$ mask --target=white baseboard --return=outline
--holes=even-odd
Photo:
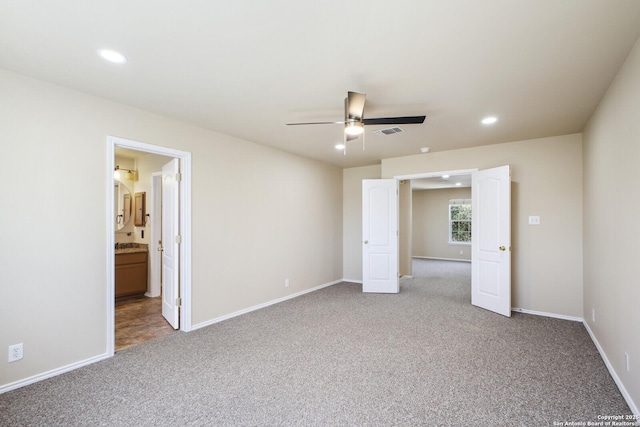
[[[638,409],[638,407],[629,394],[610,362],[606,354],[602,348],[594,334],[586,321],[582,321],[587,331],[596,347],[608,370],[613,379],[624,398],[629,407],[635,416],[640,416],[640,412]]]
[[[555,318],[559,319],[579,322],[583,322],[584,320],[583,318],[570,316],[559,314],[544,312],[512,307],[511,311],[527,314]]]
[[[512,311],[527,314],[556,318],[565,320],[581,322],[585,327],[591,339],[596,347],[608,370],[613,379],[631,410],[636,415],[640,415],[638,407],[632,399],[618,376],[588,324],[583,318],[550,313],[536,311],[512,307]]]
[[[328,287],[348,280],[344,279],[340,279],[335,281],[331,282],[309,289],[293,294],[244,309],[213,319],[193,325],[192,324],[191,331],[205,327],[217,323],[263,308],[282,302]]]
[[[582,322],[595,345],[613,379],[631,410],[636,415],[640,415],[638,407],[632,399],[617,374],[595,336],[591,330],[587,322],[582,318],[551,313],[542,312],[512,307],[512,311],[522,313]],[[111,357],[105,353],[100,355],[74,363],[39,374],[17,381],[0,386],[0,394],[68,372],[106,359]],[[192,330],[198,329],[204,327],[253,311],[288,300],[343,282],[362,283],[362,280],[340,279],[303,291],[245,309],[201,323],[192,326]]]
[[[106,353],[74,363],[58,368],[20,380],[0,386],[0,394],[44,380],[91,364],[111,357]]]
[[[62,374],[112,357],[106,353],[100,355],[74,363],[58,368],[20,380],[0,386],[0,394]],[[258,305],[205,322],[192,326],[191,330],[197,329],[234,317],[287,300],[330,286],[349,280],[341,279],[325,284],[281,298]]]

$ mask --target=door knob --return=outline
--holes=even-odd
[[[368,244],[368,240],[366,240],[365,239],[364,244]]]
[[[500,246],[499,249],[501,251],[505,251],[506,250],[505,246]]]

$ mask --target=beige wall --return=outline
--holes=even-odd
[[[636,414],[640,403],[640,287],[638,280],[640,225],[638,220],[640,207],[640,42],[638,41],[584,131],[584,317],[620,380],[633,400]],[[630,355],[630,369],[627,373],[625,352]],[[597,314],[592,321],[592,309]]]
[[[5,242],[0,248],[0,350],[12,344],[24,343],[24,359],[10,364],[0,361],[0,386],[102,355],[106,352],[107,303],[106,262],[107,221],[112,221],[112,213],[107,213],[107,186],[112,184],[107,165],[107,134],[192,152],[192,243],[192,281],[192,324],[200,323],[342,278],[342,171],[338,168],[279,151],[5,71],[0,71],[0,135],[5,161],[0,176],[5,185],[1,202],[0,234]],[[289,288],[283,287],[286,277],[292,282]]]
[[[471,260],[471,245],[455,245],[449,244],[449,223],[448,208],[450,199],[471,199],[471,188],[448,188],[446,189],[420,190],[413,191],[412,196],[413,213],[412,218],[412,255],[418,257],[437,258],[459,260]],[[463,254],[459,255],[461,250]]]
[[[512,307],[574,317],[582,317],[582,140],[580,134],[569,135],[485,146],[467,149],[446,151],[382,160],[382,178],[430,172],[471,169],[483,169],[509,164],[512,168]],[[526,221],[529,215],[541,215],[541,226],[529,226]]]
[[[362,179],[380,179],[380,165],[371,166],[343,169],[343,228],[344,232],[343,241],[344,248],[343,253],[343,278],[348,281],[362,282]]]

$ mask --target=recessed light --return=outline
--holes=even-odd
[[[455,183],[455,186],[459,186],[463,185],[459,182]]]
[[[497,122],[497,118],[492,116],[491,117],[487,117],[483,119],[482,119],[481,123],[486,125],[493,124],[496,122]]]
[[[335,145],[335,149],[340,150],[344,150],[345,146],[345,145],[340,143]]]
[[[121,64],[127,62],[127,58],[125,56],[118,52],[111,50],[105,49],[103,49],[98,51],[99,55],[104,59],[110,62],[115,63]]]
[[[442,178],[444,179],[448,179],[449,177],[449,175],[443,175]]]
[[[423,153],[427,153],[431,150],[430,149],[429,147],[424,147],[420,148],[420,151]]]

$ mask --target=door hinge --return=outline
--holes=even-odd
[[[181,182],[182,180],[182,175],[181,173],[177,173],[175,177],[175,179],[177,182]]]
[[[181,235],[176,235],[175,239],[175,243],[179,244],[182,243]]]
[[[179,297],[177,298],[176,299],[175,304],[177,307],[181,307],[181,298]]]

